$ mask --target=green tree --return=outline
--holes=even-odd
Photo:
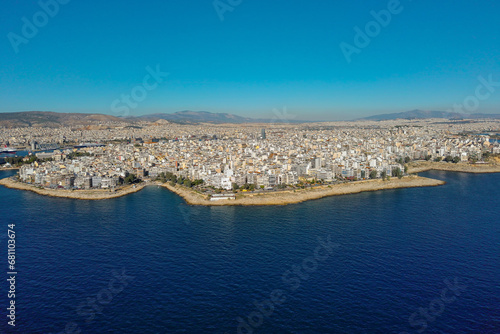
[[[239,186],[235,183],[232,183],[232,190],[235,191],[239,190]]]
[[[392,176],[394,177],[398,177],[400,179],[402,178],[403,174],[400,168],[399,167],[397,168],[392,170]]]
[[[202,184],[204,183],[203,179],[198,179],[193,182],[193,186],[197,186]]]
[[[405,157],[404,161],[405,163],[409,163],[411,161],[410,157],[406,156],[408,157]]]
[[[442,157],[437,157],[433,160],[436,162],[440,162],[442,159]]]
[[[385,170],[381,173],[382,180],[383,179],[385,182],[387,175],[387,174]]]
[[[454,162],[452,163],[457,163],[461,160],[460,159],[457,155],[456,157],[454,157],[452,161]]]
[[[369,175],[370,177],[370,179],[375,179],[377,176],[377,172],[376,170],[372,170]]]
[[[127,184],[131,184],[136,182],[137,180],[136,176],[134,174],[131,174],[127,175],[124,179],[124,183]]]

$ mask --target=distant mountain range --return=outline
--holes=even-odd
[[[230,123],[234,124],[253,123],[306,123],[307,121],[294,120],[268,119],[260,119],[240,116],[227,113],[215,113],[204,111],[181,111],[173,113],[162,113],[123,118],[110,115],[102,114],[70,113],[62,113],[42,111],[31,111],[27,112],[16,112],[0,113],[0,127],[5,127],[9,128],[18,127],[43,127],[54,128],[62,126],[75,126],[93,129],[112,127],[118,124],[132,125],[138,122],[154,122],[161,123],[170,122],[182,124],[187,124],[210,123],[215,124]],[[433,118],[454,120],[459,119],[482,119],[489,118],[500,119],[500,114],[465,114],[443,111],[431,111],[413,110],[405,112],[376,115],[363,118],[359,120],[377,121],[403,119],[422,119]]]
[[[215,113],[204,111],[186,111],[188,110],[171,113],[164,113],[152,114],[135,117],[130,117],[131,120],[137,119],[155,122],[161,119],[178,123],[213,123],[217,124],[228,123],[238,124],[249,123],[305,123],[309,121],[303,121],[283,119],[276,117],[273,119],[268,119],[244,117],[227,113]]]
[[[63,126],[75,126],[93,128],[110,126],[114,126],[118,123],[127,123],[132,124],[143,121],[150,122],[164,123],[165,121],[182,124],[187,124],[210,123],[214,124],[231,123],[235,124],[252,123],[301,123],[306,121],[271,119],[263,119],[244,117],[227,113],[215,113],[204,111],[181,111],[173,113],[163,113],[125,117],[116,117],[111,115],[101,114],[69,113],[63,113],[43,111],[29,111],[25,112],[14,112],[0,113],[0,127],[5,127],[9,128],[18,127],[46,127],[53,128]]]
[[[186,111],[188,110],[171,113],[163,113],[144,115],[136,117],[130,117],[131,120],[137,119],[147,121],[155,122],[161,119],[173,122],[184,123],[249,123],[256,122],[259,120],[251,118],[225,113],[213,113],[205,111]]]
[[[454,112],[442,111],[433,111],[413,110],[404,112],[387,114],[383,114],[366,117],[360,119],[362,120],[381,121],[385,120],[408,119],[420,119],[439,118],[452,120],[465,119],[483,119],[487,118],[500,119],[500,114],[483,114],[479,113],[473,114],[466,114]]]
[[[100,126],[109,122],[123,122],[124,120],[114,116],[102,114],[70,113],[61,113],[41,111],[28,111],[26,112],[16,112],[0,113],[0,126],[9,128],[18,127],[45,127],[54,128],[64,126],[72,126],[76,125],[87,126]]]

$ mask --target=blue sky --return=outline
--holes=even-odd
[[[288,113],[298,119],[332,120],[349,119],[373,114],[417,109],[446,110],[474,95],[479,84],[478,75],[500,82],[500,4],[497,0],[467,1],[401,0],[389,23],[371,32],[370,43],[352,54],[348,63],[340,46],[342,42],[355,46],[356,26],[365,32],[366,25],[375,20],[370,11],[380,12],[396,5],[396,1],[311,1],[217,0],[219,5],[232,10],[216,11],[213,0],[129,1],[74,1],[59,5],[59,11],[52,17],[38,13],[43,10],[38,1],[19,1],[6,2],[0,15],[0,112],[35,110],[120,114],[116,105],[125,106],[121,96],[140,92],[149,67],[170,73],[127,111],[130,115],[191,110],[234,113],[239,115],[272,118],[274,109],[287,108]],[[495,86],[494,91],[471,111],[487,113],[500,112],[500,87]],[[33,36],[23,34],[24,16],[31,25],[36,19],[39,26]],[[41,0],[49,4],[57,0]],[[149,77],[150,86],[156,83]]]

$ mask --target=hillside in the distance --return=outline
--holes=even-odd
[[[26,112],[10,112],[0,113],[0,127],[12,128],[17,127],[40,127],[55,128],[63,126],[77,127],[92,129],[102,128],[127,125],[131,125],[138,122],[165,123],[191,124],[208,123],[215,124],[230,123],[234,124],[255,123],[301,123],[312,122],[315,120],[302,120],[260,119],[241,116],[227,113],[215,113],[204,111],[181,111],[173,113],[161,113],[137,116],[133,117],[117,117],[105,114],[67,113],[63,113],[43,111],[28,111]],[[404,112],[369,116],[358,120],[378,121],[402,119],[427,119],[432,118],[452,120],[471,119],[500,119],[500,114],[465,114],[443,111],[430,111],[414,110]]]
[[[254,119],[240,116],[226,113],[213,113],[205,111],[186,111],[188,110],[171,113],[162,113],[145,115],[136,117],[136,119],[145,120],[154,122],[161,119],[174,122],[201,123],[248,123],[257,121]]]
[[[0,113],[0,127],[14,128],[15,127],[45,127],[54,128],[62,126],[73,126],[77,125],[86,126],[96,126],[112,122],[124,122],[125,120],[114,116],[102,114],[69,113],[62,113],[42,111],[28,111],[26,112],[14,112]]]

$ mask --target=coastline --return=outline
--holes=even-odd
[[[10,167],[4,168],[0,167],[0,171],[4,171],[15,170],[19,170],[19,167]]]
[[[180,196],[190,205],[215,206],[249,206],[284,205],[300,203],[305,201],[327,197],[388,189],[437,186],[445,184],[445,181],[412,175],[411,175],[401,179],[393,178],[389,181],[384,181],[380,179],[357,181],[332,185],[327,185],[304,189],[287,190],[259,193],[237,193],[235,200],[225,200],[211,201],[208,196],[178,185],[172,186],[168,183],[162,184],[154,182],[137,184],[135,188],[131,185],[119,188],[114,192],[99,189],[89,190],[81,190],[43,189],[13,180],[11,177],[0,179],[0,184],[8,188],[31,191],[41,195],[55,197],[85,200],[102,200],[115,198],[137,192],[149,185],[160,185]],[[453,172],[478,173],[495,173],[500,172],[500,165],[495,163],[481,164],[428,162],[414,162],[409,164],[408,172],[412,174],[432,170],[439,170]]]
[[[383,181],[379,179],[373,180],[358,181],[350,183],[345,183],[329,186],[322,186],[311,189],[303,189],[280,191],[257,194],[238,193],[235,200],[226,200],[210,201],[206,195],[199,194],[192,190],[184,188],[180,186],[172,186],[168,183],[161,185],[182,197],[190,205],[217,206],[227,206],[225,205],[240,206],[286,205],[299,203],[310,200],[333,196],[359,193],[369,191],[374,191],[388,189],[437,186],[445,184],[445,181],[416,176],[409,176],[401,179],[392,179],[389,181]]]
[[[31,191],[41,195],[55,197],[85,200],[102,200],[120,197],[143,190],[142,189],[149,184],[138,184],[134,189],[132,185],[119,188],[118,187],[114,193],[107,190],[73,190],[51,189],[39,188],[35,186],[15,181],[9,177],[8,178],[0,179],[0,184],[8,188],[14,189]]]
[[[408,164],[408,173],[416,173],[423,172],[431,170],[437,170],[454,172],[475,173],[500,173],[500,165],[493,163],[478,164],[460,163],[454,164],[456,163],[430,162],[426,161],[424,162],[414,162]]]

